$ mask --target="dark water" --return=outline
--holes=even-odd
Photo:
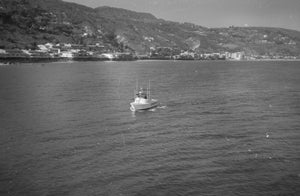
[[[1,66],[0,71],[0,195],[106,195],[111,196],[196,195],[296,195],[300,190],[300,62],[202,62],[145,61],[141,62],[97,62],[75,63],[32,64]],[[132,113],[129,108],[137,78],[144,87],[151,80],[153,98],[157,98],[160,103],[159,107],[151,111]]]

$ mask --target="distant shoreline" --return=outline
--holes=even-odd
[[[67,62],[65,63],[74,62],[97,62],[94,60],[87,60],[89,59],[83,60],[79,60],[60,58],[56,58],[38,59],[40,58],[34,59],[19,59],[15,58],[17,59],[9,59],[11,60],[5,59],[0,59],[0,66],[7,65],[19,64],[38,63],[47,63],[62,62],[60,63]],[[176,60],[170,59],[137,59],[135,60],[130,60],[133,61],[179,61],[177,62],[184,61],[197,61],[201,62],[201,61],[205,62],[209,61],[216,62],[222,62],[226,61],[233,62],[253,62],[270,61],[268,62],[276,61],[280,62],[280,61],[284,62],[291,61],[300,61],[300,59],[254,59],[248,60],[244,59],[240,60],[233,60],[229,59],[223,60],[203,60],[199,59],[195,60],[184,60],[180,59]],[[98,60],[96,61],[102,62],[128,62],[128,60]]]

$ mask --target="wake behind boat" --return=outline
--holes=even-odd
[[[158,101],[155,99],[151,99],[150,88],[150,81],[148,87],[148,88],[146,92],[141,87],[139,91],[137,90],[138,86],[137,84],[137,87],[135,91],[135,95],[134,102],[131,102],[130,105],[131,106],[130,109],[131,111],[144,110],[150,109],[158,106]]]

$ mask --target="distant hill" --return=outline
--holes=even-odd
[[[149,52],[151,47],[170,47],[177,48],[181,50],[192,50],[200,52],[206,52],[243,51],[247,54],[272,55],[283,55],[300,56],[300,32],[298,31],[276,28],[250,27],[208,28],[189,23],[181,23],[168,21],[157,18],[151,14],[147,13],[140,13],[118,8],[106,7],[91,8],[81,5],[73,3],[69,3],[59,0],[0,0],[0,48],[34,48],[37,44],[50,42],[55,43],[65,43],[88,44],[99,43],[111,48],[126,48],[134,50],[139,53]]]

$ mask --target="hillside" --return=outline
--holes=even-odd
[[[151,47],[168,47],[177,48],[181,50],[192,50],[203,53],[206,52],[243,51],[247,54],[260,55],[281,55],[300,56],[300,32],[291,30],[276,28],[250,27],[208,28],[193,24],[173,22],[157,18],[151,14],[147,13],[140,13],[118,8],[107,7],[91,8],[73,3],[69,3],[58,0],[0,0],[0,48],[34,48],[37,44],[50,42],[55,43],[63,43],[90,44],[99,43],[112,49],[123,48],[132,49],[139,53],[149,52]]]
[[[0,0],[0,24],[2,24],[0,28],[1,35],[0,40],[0,47],[13,48],[29,48],[33,47],[37,44],[50,42],[55,43],[64,43],[87,44],[98,42],[110,45],[117,47],[118,45],[113,32],[108,32],[101,28],[101,18],[97,16],[97,14],[94,9],[79,5],[78,4],[68,3],[58,0],[24,0],[20,1],[14,0]]]

